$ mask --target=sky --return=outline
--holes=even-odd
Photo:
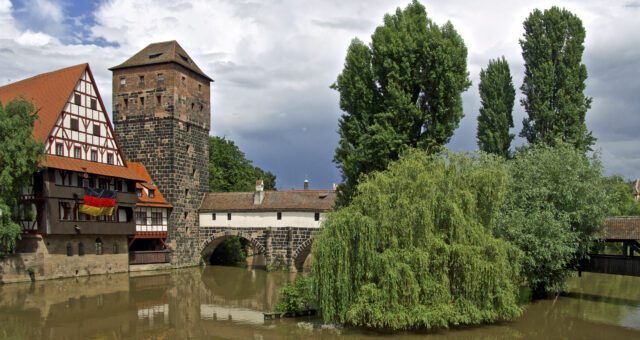
[[[245,0],[141,0],[137,1],[117,0],[89,1],[71,0],[0,0],[0,85],[81,63],[89,62],[107,110],[111,116],[111,73],[108,68],[121,63],[150,43],[176,39],[204,72],[214,79],[211,89],[211,134],[233,140],[254,164],[276,175],[278,190],[301,189],[306,177],[312,189],[326,189],[341,181],[340,172],[332,161],[338,141],[339,93],[329,88],[341,72],[348,45],[356,37],[368,43],[376,27],[382,24],[383,16],[407,5],[409,1],[379,0],[275,0],[271,1]],[[619,174],[628,179],[640,178],[640,100],[640,1],[499,1],[437,0],[423,3],[430,18],[440,26],[450,20],[468,48],[468,69],[473,85],[462,95],[465,115],[447,147],[455,151],[472,151],[477,148],[476,135],[477,118],[480,101],[478,93],[479,73],[491,59],[506,56],[517,92],[512,133],[520,133],[525,112],[519,102],[524,69],[519,40],[523,34],[522,23],[534,8],[547,9],[554,5],[568,9],[582,19],[587,35],[583,60],[589,74],[585,94],[593,98],[592,108],[587,112],[586,123],[597,139],[596,147],[603,161],[606,175]],[[523,138],[516,138],[514,145],[524,144]]]

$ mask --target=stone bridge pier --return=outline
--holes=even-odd
[[[283,266],[293,272],[302,271],[304,263],[310,252],[314,234],[319,228],[297,227],[292,226],[288,227],[200,227],[198,252],[205,258],[209,258],[219,244],[225,239],[232,236],[238,236],[247,240],[261,253],[265,256],[267,266],[271,265],[274,268],[280,268]]]

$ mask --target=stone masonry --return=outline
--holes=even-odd
[[[116,136],[127,160],[142,163],[165,198],[174,206],[169,218],[167,242],[171,251],[171,263],[175,266],[185,266],[197,264],[200,257],[199,246],[198,210],[205,194],[209,191],[208,151],[208,139],[210,128],[210,78],[200,71],[176,41],[150,45],[119,66],[113,67],[113,120]]]
[[[291,272],[302,271],[304,262],[309,254],[313,240],[314,234],[319,229],[315,228],[292,227],[276,228],[267,227],[265,228],[248,228],[244,227],[240,228],[228,227],[200,227],[200,243],[198,247],[201,251],[204,258],[208,258],[220,242],[230,236],[237,236],[242,237],[250,241],[253,247],[265,255],[267,265],[271,265],[275,269],[281,269],[285,267]]]

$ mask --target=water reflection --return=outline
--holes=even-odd
[[[538,301],[529,306],[523,316],[514,322],[478,327],[432,332],[412,332],[389,334],[353,329],[337,329],[323,325],[316,319],[305,319],[264,321],[262,312],[272,310],[277,300],[278,288],[295,276],[285,273],[270,273],[260,270],[213,266],[161,272],[151,272],[89,277],[0,286],[0,338],[29,339],[208,339],[216,338],[253,339],[306,338],[312,339],[365,338],[423,339],[428,338],[467,339],[554,338],[640,338],[640,282],[640,278],[614,276],[587,273],[570,281],[571,292],[552,300]]]

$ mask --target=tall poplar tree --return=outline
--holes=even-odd
[[[496,154],[506,158],[510,156],[509,148],[514,135],[509,133],[509,128],[514,127],[512,113],[515,97],[515,90],[507,61],[503,56],[501,59],[490,60],[486,70],[482,69],[480,75],[479,91],[481,99],[480,115],[478,117],[477,139],[480,150],[490,153]]]
[[[554,145],[556,140],[562,140],[582,150],[589,150],[596,140],[585,125],[585,116],[593,99],[584,95],[585,81],[588,76],[586,66],[581,62],[584,49],[585,30],[580,19],[569,11],[555,6],[543,12],[537,9],[532,12],[524,23],[524,38],[520,40],[525,66],[525,77],[521,89],[524,97],[521,101],[528,116],[523,121],[523,128],[519,136],[525,137],[530,143],[540,143]]]
[[[400,152],[408,146],[426,149],[436,149],[449,141],[463,116],[461,93],[471,85],[466,64],[467,50],[463,41],[449,21],[441,27],[432,22],[427,16],[425,8],[418,1],[413,1],[402,11],[399,7],[394,15],[385,15],[383,25],[376,28],[370,46],[355,38],[348,49],[343,71],[331,87],[340,92],[340,107],[344,112],[339,122],[340,141],[334,159],[341,171],[345,183],[341,187],[342,203],[348,203],[360,175],[377,170],[384,170],[390,161],[398,159]]]

